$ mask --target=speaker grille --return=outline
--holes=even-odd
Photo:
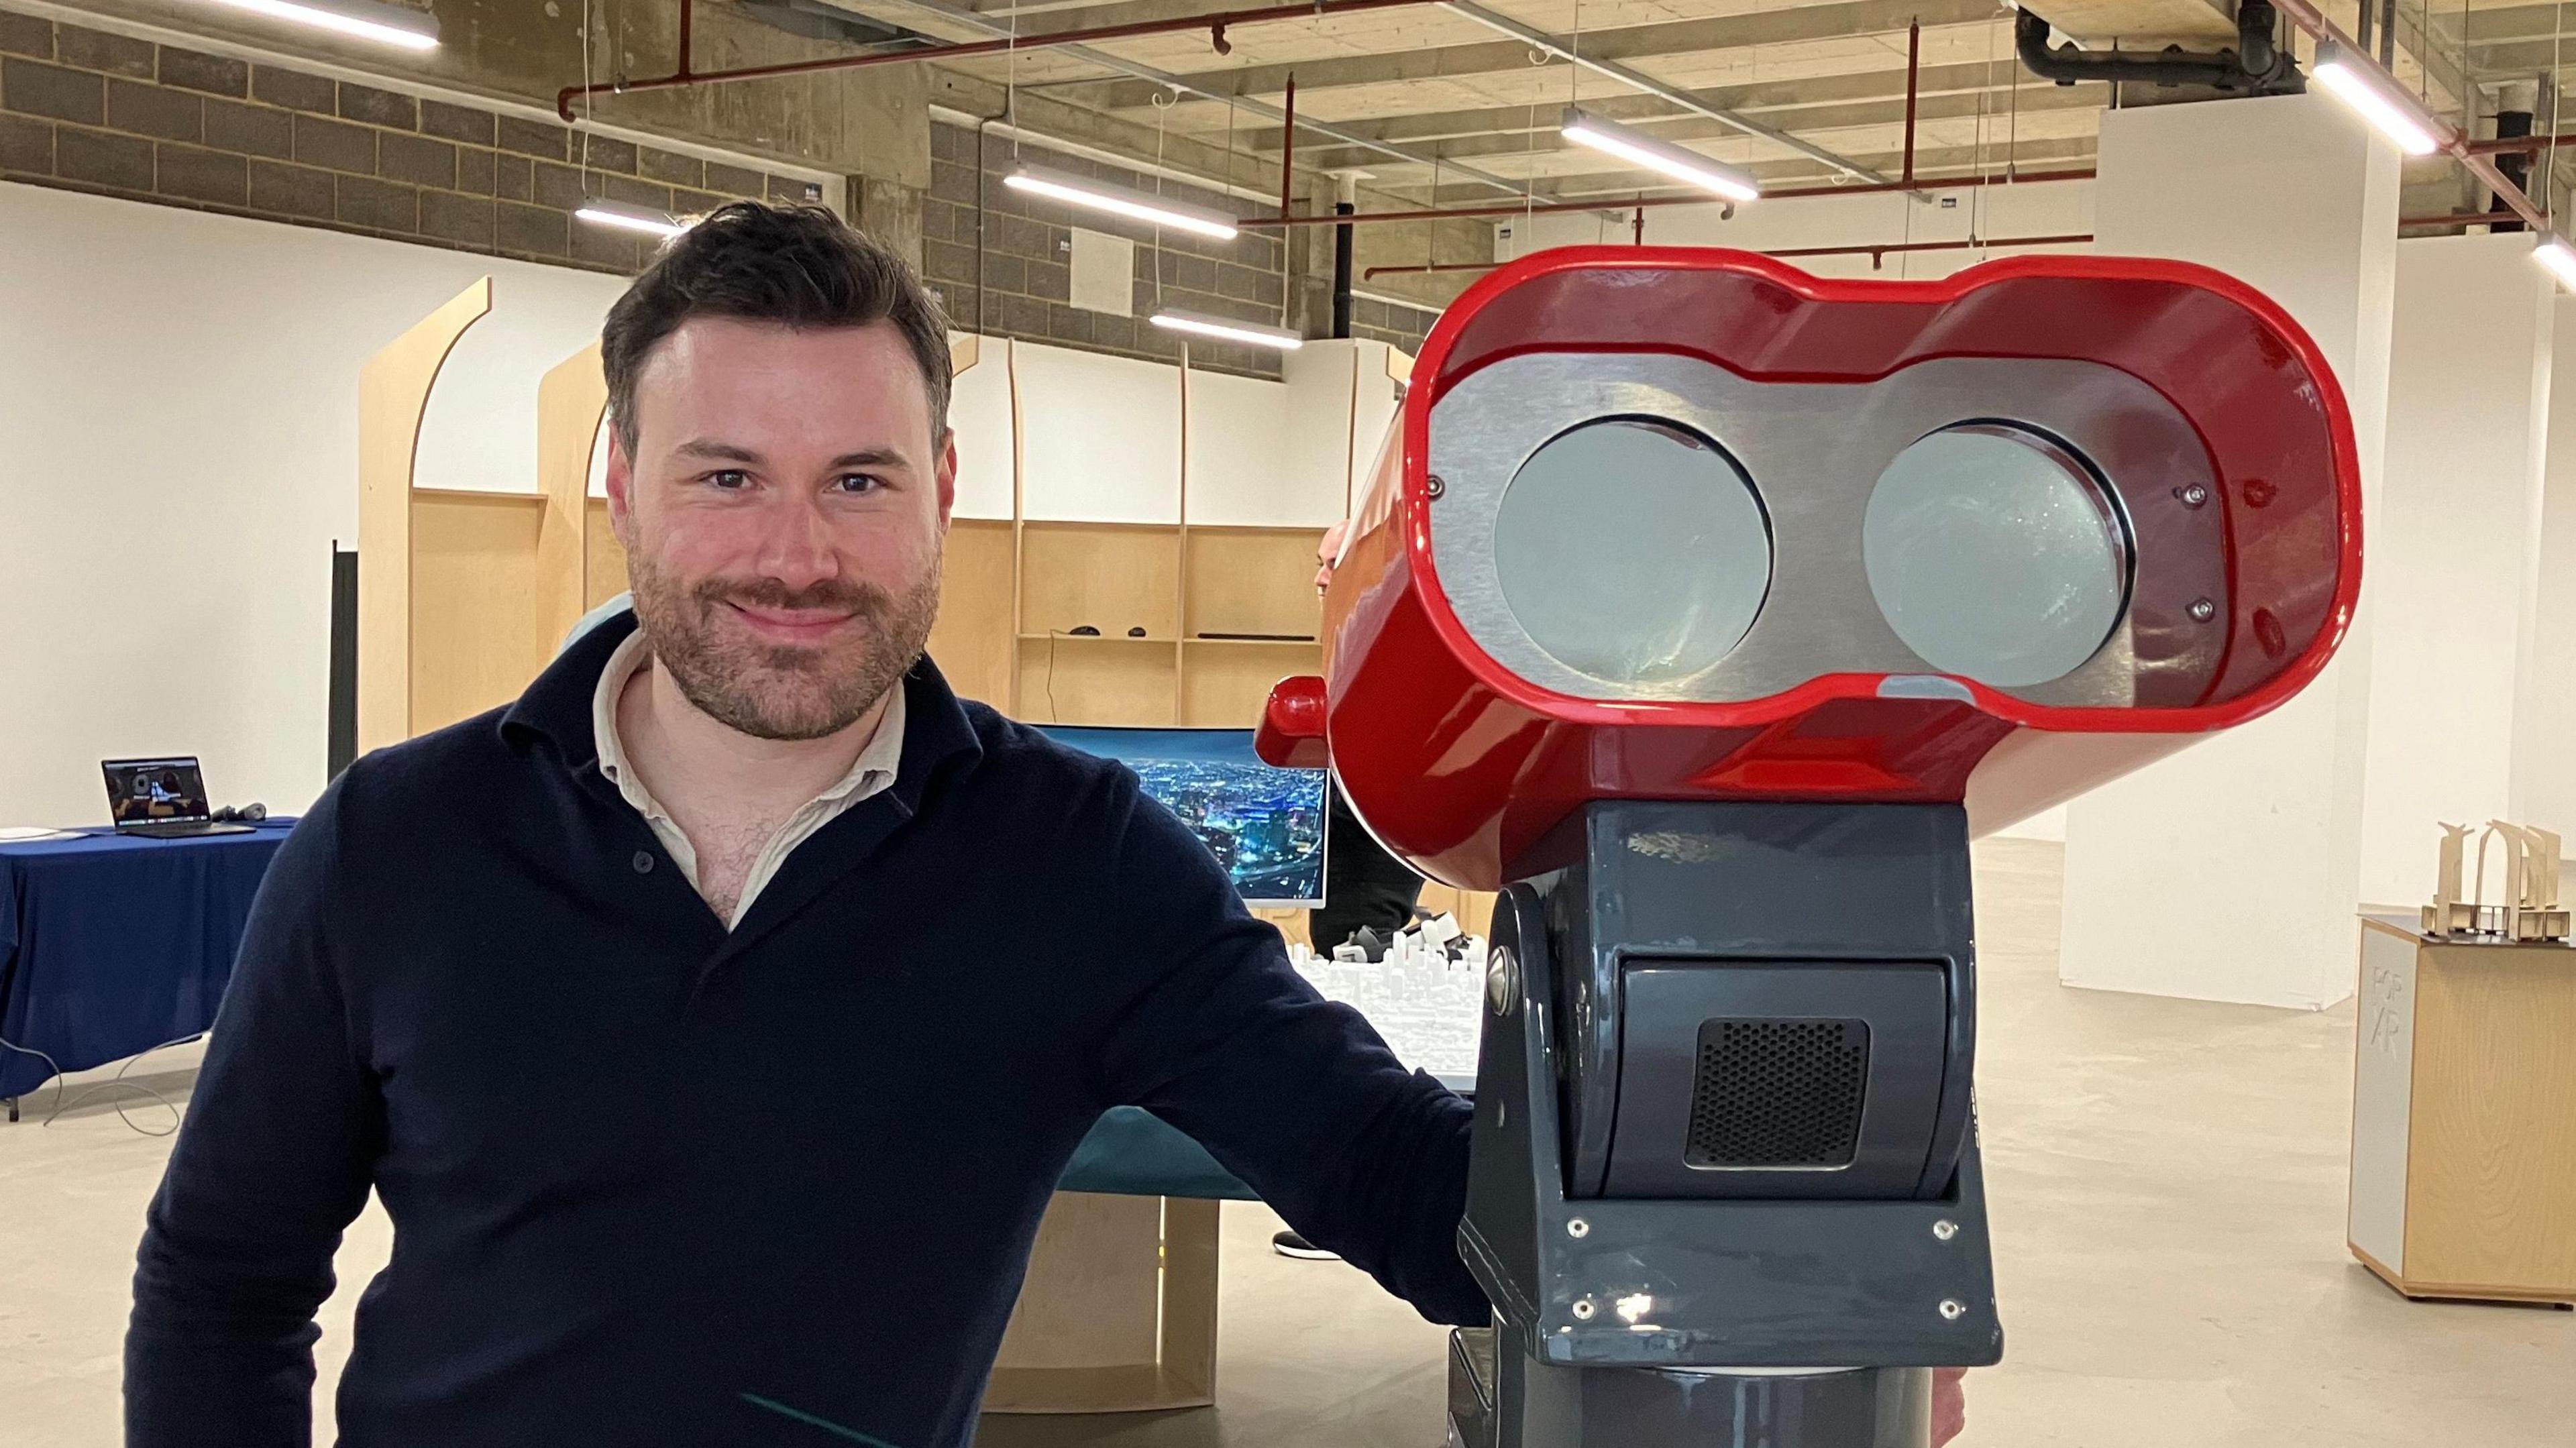
[[[1716,1018],[1702,1023],[1686,1153],[1688,1166],[1705,1169],[1834,1169],[1851,1164],[1859,1135],[1869,1055],[1869,1032],[1864,1020],[1847,1019]]]

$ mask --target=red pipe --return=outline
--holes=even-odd
[[[2576,135],[2505,137],[2471,141],[2466,144],[2467,152],[2480,155],[2520,153],[2533,153],[2561,145],[2576,145]]]
[[[1920,26],[1919,17],[1909,23],[1908,58],[1905,102],[1902,181],[1911,185],[1915,177],[1917,103],[1919,83]]]
[[[2477,144],[2443,119],[2428,115],[2424,119],[2436,137],[2439,149],[2457,160],[2489,188],[2494,197],[2538,232],[2555,233],[2544,213],[2512,179],[2505,176]],[[2310,0],[2274,0],[2276,5],[2315,40],[2337,44],[2346,63],[2368,71],[2374,80],[2393,94],[2403,91],[2390,72],[2376,62]],[[2549,138],[2535,138],[2545,145]]]
[[[2088,233],[1972,240],[1955,240],[1762,250],[1758,254],[1781,258],[1815,256],[1868,254],[1875,258],[1887,254],[1965,249],[2090,243],[2094,237]],[[1370,267],[1363,273],[1364,280],[1390,274],[1413,274],[1490,271],[1505,263],[1452,263],[1427,265]]]
[[[1440,0],[1323,0],[1105,26],[921,48],[889,50],[694,74],[687,63],[688,0],[682,0],[683,49],[680,67],[671,75],[569,86],[558,92],[558,113],[567,121],[574,119],[574,101],[595,94],[680,88],[920,61],[935,62],[1022,49],[1036,49],[1183,32],[1274,21],[1315,20],[1341,15],[1432,4]]]

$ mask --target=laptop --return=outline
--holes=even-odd
[[[101,762],[117,833],[162,838],[251,832],[247,826],[214,822],[197,757],[113,760]]]

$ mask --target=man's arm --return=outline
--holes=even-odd
[[[1098,934],[1120,953],[1110,976],[1128,989],[1110,1029],[1100,1068],[1107,1099],[1144,1106],[1203,1143],[1220,1162],[1256,1189],[1301,1235],[1354,1263],[1435,1321],[1481,1325],[1489,1319],[1486,1300],[1458,1257],[1454,1239],[1464,1206],[1471,1110],[1428,1076],[1406,1071],[1357,1011],[1326,1001],[1289,965],[1278,931],[1247,914],[1220,867],[1179,822],[1123,781],[1114,797],[1111,895],[1118,927]]]
[[[337,785],[292,831],[262,881],[181,1133],[148,1215],[134,1283],[135,1302],[125,1349],[125,1405],[128,1448],[177,1448],[181,1445],[309,1445],[316,1307],[333,1290],[332,1258],[343,1230],[364,1205],[381,1134],[381,1105],[372,1075],[363,1067],[341,981],[334,968],[328,919],[339,810]]]

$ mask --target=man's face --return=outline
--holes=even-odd
[[[805,331],[750,320],[693,317],[652,349],[635,379],[635,445],[613,435],[606,478],[613,527],[626,552],[640,625],[663,668],[696,707],[740,732],[771,739],[815,739],[842,730],[865,714],[923,653],[937,611],[943,541],[954,497],[954,444],[933,432],[922,371],[892,323]]]

